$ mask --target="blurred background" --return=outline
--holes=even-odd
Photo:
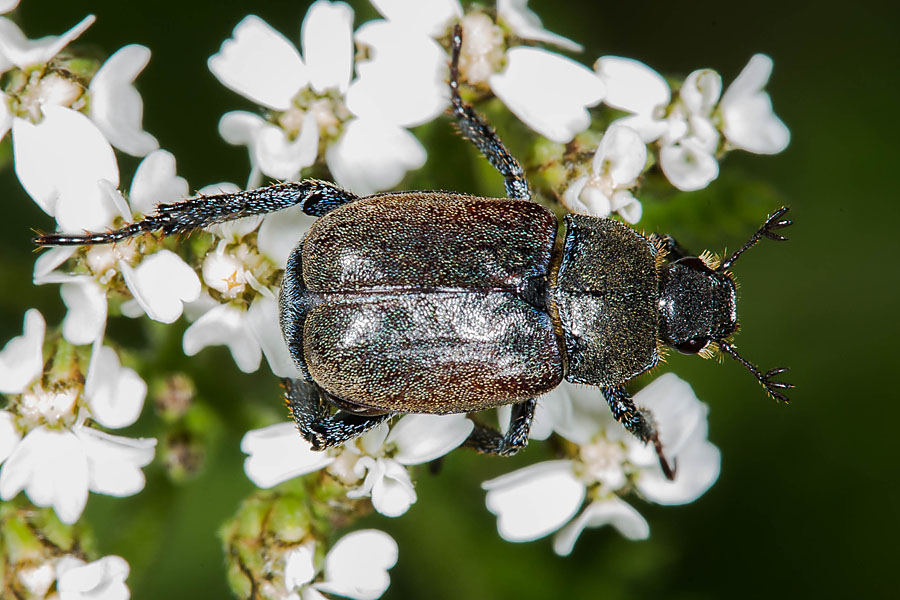
[[[674,356],[664,368],[678,373],[710,407],[710,439],[723,450],[719,482],[699,500],[684,507],[660,507],[632,500],[651,525],[651,539],[631,543],[609,528],[585,531],[569,558],[554,556],[549,539],[519,545],[501,540],[479,482],[545,457],[538,447],[512,459],[486,458],[461,450],[446,457],[441,474],[418,473],[418,503],[401,519],[372,516],[363,523],[388,531],[400,544],[400,559],[385,598],[615,598],[895,597],[900,517],[897,368],[898,312],[898,173],[900,36],[895,12],[872,3],[834,4],[764,0],[748,3],[567,2],[531,0],[547,28],[584,44],[583,64],[609,53],[639,59],[664,74],[685,75],[699,66],[717,69],[727,86],[755,51],[770,54],[776,66],[768,87],[776,112],[792,131],[791,145],[774,158],[734,152],[722,162],[722,177],[701,193],[682,194],[665,205],[646,204],[643,228],[671,233],[690,249],[737,247],[779,204],[790,204],[794,221],[788,244],[762,243],[735,268],[742,287],[740,350],[763,369],[789,364],[795,389],[790,406],[776,405],[740,366]],[[130,499],[91,495],[84,518],[96,529],[101,553],[125,555],[133,568],[128,583],[136,599],[228,598],[217,528],[253,488],[243,473],[240,436],[266,418],[284,418],[277,383],[265,368],[251,376],[240,374],[224,349],[208,349],[188,361],[179,347],[183,325],[168,327],[116,317],[107,333],[147,362],[143,377],[181,369],[195,378],[199,397],[209,408],[210,443],[206,470],[184,486],[172,484],[157,464],[147,469],[147,489]],[[144,125],[176,159],[192,190],[223,179],[244,185],[248,170],[246,151],[221,142],[215,126],[224,111],[253,107],[213,79],[205,62],[250,9],[295,41],[308,3],[158,0],[152,2],[23,0],[17,19],[30,37],[62,33],[90,11],[99,19],[82,39],[109,53],[130,42],[150,46],[154,57],[137,82],[145,104]],[[64,316],[57,286],[33,287],[31,228],[52,229],[51,220],[24,194],[13,173],[8,138],[0,147],[3,216],[0,227],[0,342],[20,333],[24,310],[37,306],[53,325]],[[479,159],[442,118],[416,131],[429,151],[428,165],[400,186],[453,189],[486,195],[502,193],[501,180],[472,167]],[[152,434],[157,424],[149,399],[144,419],[124,434]],[[515,151],[518,125],[512,119],[496,124]],[[367,4],[353,1],[357,25],[377,15]],[[164,346],[162,354],[140,354],[151,338]],[[122,160],[123,181],[128,181],[136,163]],[[723,218],[731,206],[740,211],[740,220]]]

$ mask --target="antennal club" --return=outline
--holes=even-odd
[[[734,264],[741,254],[753,246],[763,237],[776,241],[787,241],[788,238],[776,233],[775,230],[781,229],[790,226],[793,222],[790,220],[780,220],[782,216],[788,212],[789,207],[782,207],[769,216],[761,228],[754,233],[751,237],[744,245],[725,260],[721,264],[716,270],[718,272],[723,272],[728,269]]]
[[[788,371],[788,367],[775,368],[763,374],[752,364],[740,356],[733,345],[723,341],[717,342],[721,350],[736,360],[752,373],[770,396],[785,403],[789,402],[789,398],[778,390],[789,389],[793,389],[795,386],[789,383],[777,381],[773,381],[774,377]]]

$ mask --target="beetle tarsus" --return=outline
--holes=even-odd
[[[764,373],[760,372],[757,367],[739,355],[734,345],[723,341],[718,342],[721,350],[736,360],[752,373],[770,396],[775,399],[785,403],[789,402],[789,397],[777,390],[782,389],[792,389],[796,386],[790,383],[777,381],[771,379],[788,371],[787,367],[774,368]]]
[[[758,229],[742,247],[721,263],[717,270],[719,272],[723,272],[728,269],[734,264],[741,254],[756,244],[760,238],[765,237],[774,241],[787,241],[789,238],[773,232],[776,230],[785,228],[793,224],[793,221],[788,219],[782,220],[780,218],[789,211],[789,207],[784,206],[777,210],[768,217],[763,226]]]
[[[505,435],[495,429],[477,424],[464,445],[472,448],[481,453],[505,456],[511,456],[517,453],[527,445],[529,433],[535,410],[537,399],[531,399],[513,406],[510,421],[510,425]]]
[[[329,402],[324,398],[324,393],[313,384],[300,380],[284,378],[282,384],[285,390],[285,401],[301,434],[311,445],[313,450],[320,451],[340,445],[349,440],[359,436],[391,417],[392,413],[373,416],[359,415],[342,410],[330,415]]]
[[[677,473],[677,458],[674,459],[671,466],[667,460],[663,452],[663,448],[658,436],[658,434],[654,433],[651,439],[658,457],[661,468],[667,480],[672,481],[674,480]]]

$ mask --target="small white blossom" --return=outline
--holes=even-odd
[[[324,600],[322,593],[332,594],[357,600],[375,600],[383,595],[390,583],[388,570],[396,564],[398,557],[397,543],[387,534],[378,530],[368,529],[349,533],[338,540],[325,556],[324,569],[318,569],[314,561],[314,545],[310,543],[295,548],[285,555],[284,578],[289,600]]]
[[[131,425],[140,413],[147,390],[146,385],[132,369],[121,368],[114,352],[95,343],[83,390],[78,379],[68,382],[56,382],[46,390],[41,382],[44,364],[42,351],[45,323],[38,310],[30,310],[26,315],[23,336],[12,339],[0,353],[0,390],[12,397],[7,409],[0,412],[0,498],[7,501],[23,490],[35,505],[52,506],[63,522],[74,523],[83,511],[89,491],[117,496],[131,495],[143,489],[144,477],[140,469],[152,460],[156,439],[132,439],[110,435],[86,426],[88,416],[101,424],[113,428]]]
[[[382,424],[355,440],[351,440],[342,447],[315,453],[291,423],[284,423],[246,433],[241,449],[250,456],[245,460],[245,471],[252,481],[262,487],[270,487],[297,476],[325,468],[350,488],[347,495],[352,498],[371,497],[374,508],[383,515],[393,517],[403,515],[417,499],[406,466],[420,464],[436,459],[462,444],[472,431],[474,424],[463,414],[445,416],[429,415],[408,415],[401,418],[390,430],[386,424]]]
[[[612,212],[618,212],[628,223],[636,223],[641,217],[641,205],[631,192],[644,168],[647,158],[646,146],[636,131],[627,126],[614,124],[605,133],[594,156],[590,175],[579,177],[572,182],[563,194],[563,203],[574,212],[606,217]]]
[[[717,155],[722,134],[731,146],[753,152],[770,154],[782,151],[789,143],[789,131],[773,112],[770,98],[763,90],[771,72],[772,60],[764,55],[756,55],[723,95],[720,75],[709,68],[693,71],[681,85],[677,98],[673,101],[670,89],[664,78],[651,68],[635,60],[611,56],[602,57],[595,62],[596,73],[607,84],[608,92],[604,102],[608,105],[631,114],[615,122],[634,128],[646,143],[658,143],[660,167],[671,183],[680,190],[689,191],[703,189],[719,175]]]
[[[613,420],[599,392],[564,385],[569,397],[554,400],[569,402],[570,410],[555,411],[563,419],[554,424],[556,431],[577,445],[577,454],[568,459],[539,463],[483,483],[487,492],[486,505],[497,516],[500,535],[511,542],[537,539],[560,529],[553,546],[558,554],[569,554],[582,528],[611,524],[629,539],[644,539],[650,531],[641,515],[618,496],[633,486],[645,499],[661,504],[680,504],[693,501],[705,492],[719,475],[719,450],[707,440],[706,406],[698,401],[687,384],[670,373],[660,377],[636,395],[634,403],[652,411],[667,458],[678,463],[674,482],[665,478],[653,448],[644,445]],[[589,502],[577,518],[586,498]]]
[[[593,72],[578,63],[558,54],[541,49],[521,46],[506,49],[502,30],[484,13],[475,11],[460,19],[464,32],[460,58],[460,69],[465,79],[472,85],[488,84],[493,93],[504,102],[513,113],[535,131],[554,141],[565,143],[590,126],[590,115],[587,108],[600,103],[605,93],[605,86]],[[401,30],[438,37],[446,34],[451,22],[462,14],[462,8],[457,0],[451,2],[433,2],[419,3],[413,16],[407,15],[406,3],[379,1],[373,3],[388,22]],[[571,50],[580,50],[580,45],[543,29],[539,19],[522,0],[510,0],[498,3],[498,17],[520,38],[552,43]],[[439,60],[446,64],[447,58],[444,53]],[[505,61],[506,65],[502,72],[497,72]]]
[[[406,128],[433,119],[444,107],[443,95],[436,100],[415,92],[418,86],[408,83],[419,78],[430,63],[424,55],[440,53],[440,49],[405,45],[401,53],[389,51],[397,45],[385,46],[373,41],[369,59],[357,65],[359,78],[353,82],[353,11],[346,3],[320,0],[311,6],[301,26],[302,56],[287,39],[256,16],[248,16],[234,28],[234,37],[224,42],[220,51],[209,59],[209,68],[224,85],[274,111],[270,120],[242,111],[225,114],[220,123],[220,134],[230,143],[247,145],[251,155],[251,184],[258,183],[259,173],[279,179],[297,179],[301,169],[314,164],[322,138],[326,141],[325,159],[337,183],[362,195],[395,186],[408,170],[421,167],[426,159],[424,148]],[[362,27],[358,36],[362,43],[379,36],[378,27]],[[417,110],[403,113],[391,105],[397,102]],[[438,80],[437,71],[426,78]]]
[[[729,144],[747,151],[762,154],[774,154],[783,151],[790,142],[790,133],[786,126],[774,113],[770,97],[764,90],[772,71],[773,63],[771,58],[762,54],[755,54],[723,95],[719,108],[722,119],[722,131]]]
[[[84,260],[91,275],[74,275],[56,270],[77,251],[74,247],[55,248],[45,253],[35,262],[34,284],[61,283],[61,294],[68,308],[62,334],[73,344],[86,344],[102,337],[107,317],[106,289],[115,283],[114,278],[118,272],[134,299],[122,305],[124,314],[135,316],[146,313],[152,319],[166,323],[174,322],[181,316],[184,303],[196,300],[202,291],[200,281],[195,271],[177,255],[165,249],[142,253],[133,239],[118,244],[93,246],[87,250]],[[82,229],[96,230],[111,226],[114,216],[119,215],[130,223],[137,215],[151,213],[156,204],[181,201],[188,193],[188,183],[176,175],[175,157],[163,150],[156,150],[143,159],[137,169],[129,192],[129,203],[114,187],[118,181],[118,170],[113,168],[113,179],[93,183],[100,194],[102,224],[78,227],[60,220],[60,214],[78,215],[83,206],[76,197],[57,200],[57,218],[62,229],[70,231]],[[111,153],[108,142],[101,139],[100,143]]]

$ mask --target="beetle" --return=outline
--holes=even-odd
[[[463,32],[458,25],[453,34],[449,84],[452,111],[461,135],[473,143],[504,178],[507,198],[488,198],[447,191],[388,192],[361,197],[325,181],[306,180],[158,205],[154,214],[110,232],[80,235],[48,234],[34,240],[40,246],[112,243],[156,230],[167,236],[299,205],[304,213],[318,218],[287,260],[279,297],[280,327],[302,379],[284,379],[285,400],[301,434],[317,451],[336,446],[401,413],[468,413],[513,404],[507,433],[477,424],[465,444],[487,454],[512,455],[525,446],[538,397],[566,381],[598,386],[617,420],[642,441],[654,445],[667,478],[674,478],[649,412],[635,406],[625,385],[658,364],[666,347],[707,357],[719,350],[742,363],[773,398],[784,401],[791,384],[773,379],[787,368],[761,372],[738,354],[730,340],[737,329],[736,286],[730,269],[741,254],[762,238],[786,240],[775,231],[791,224],[782,207],[739,249],[719,264],[707,253],[692,257],[669,236],[645,236],[616,220],[575,214],[565,216],[565,233],[559,241],[556,215],[533,200],[523,169],[489,125],[459,96],[458,65]]]

